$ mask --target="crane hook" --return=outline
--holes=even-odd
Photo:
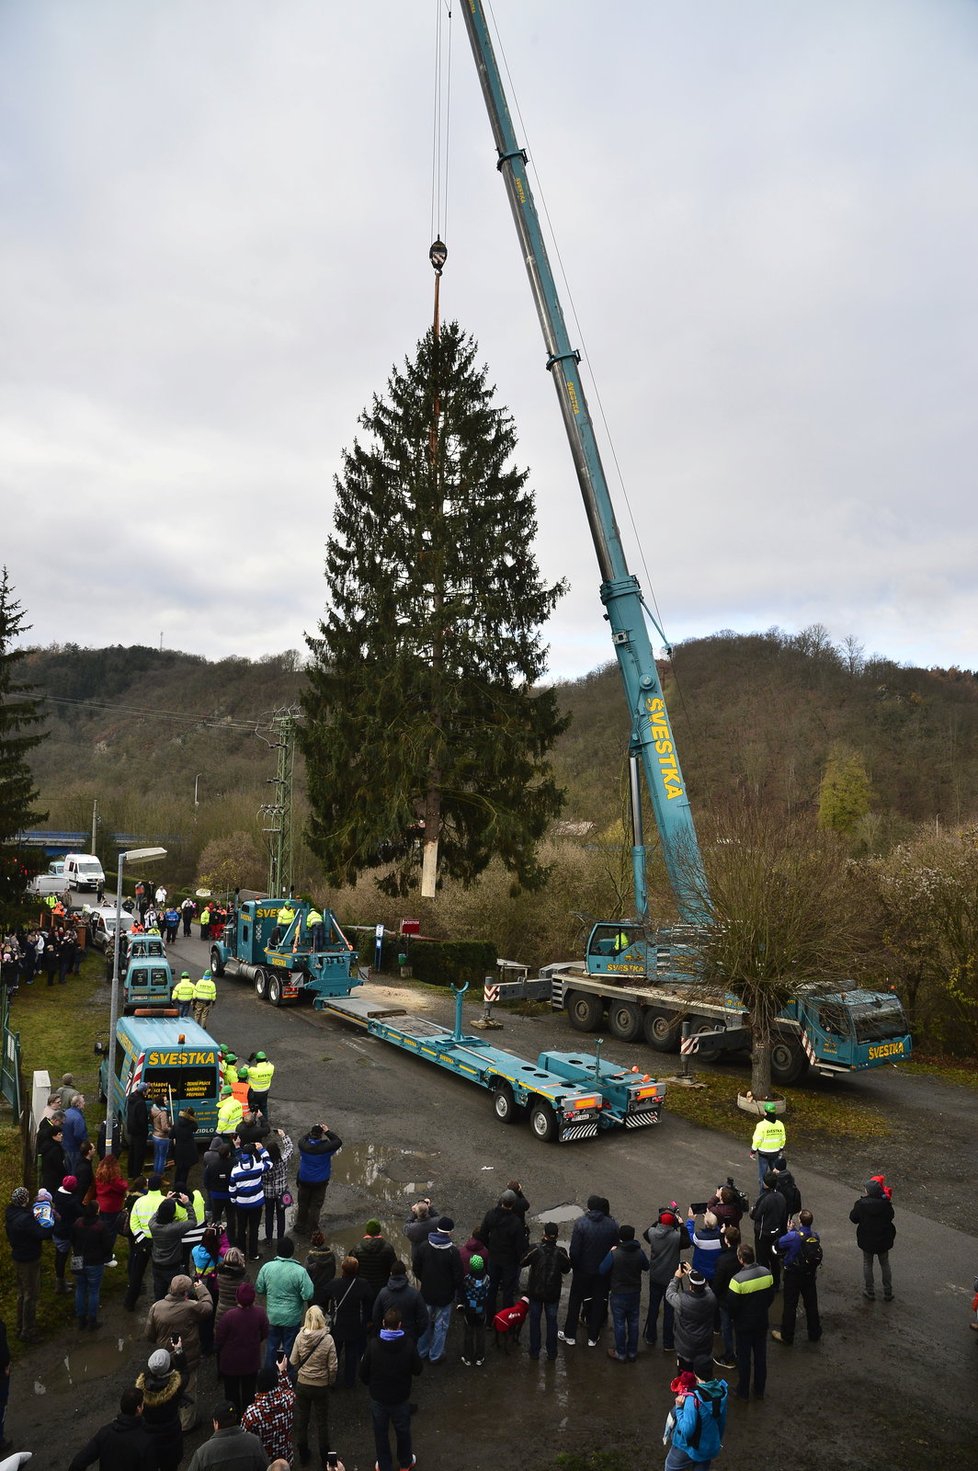
[[[434,241],[429,250],[429,260],[437,275],[440,276],[447,261],[448,251],[447,247],[439,237]]]

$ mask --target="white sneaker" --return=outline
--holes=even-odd
[[[558,1330],[558,1340],[563,1343],[573,1347],[576,1343],[576,1339],[573,1337],[567,1336],[563,1330]]]
[[[106,1267],[113,1268],[118,1266],[119,1264],[118,1260],[114,1257],[112,1259],[105,1263]]]

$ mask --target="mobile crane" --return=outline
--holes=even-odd
[[[648,623],[666,641],[629,570],[578,367],[581,355],[571,345],[527,172],[527,156],[516,135],[481,0],[466,0],[462,12],[483,92],[497,152],[547,352],[546,365],[554,382],[601,574],[600,593],[623,683],[630,721],[630,797],[635,918],[625,923],[598,923],[590,934],[585,965],[559,963],[548,967],[552,1003],[567,1010],[572,1024],[582,1031],[596,1031],[607,1014],[613,1034],[628,1040],[644,1035],[653,1047],[674,1051],[685,1019],[700,1036],[693,1044],[703,1058],[750,1047],[745,1010],[734,996],[714,996],[695,976],[696,932],[708,922],[701,857],[684,779],[649,634]],[[812,1064],[825,1073],[868,1068],[910,1055],[911,1041],[899,1000],[887,993],[839,990],[815,983],[801,987],[777,1020],[772,1041],[772,1074],[780,1081],[794,1081]],[[639,770],[643,773],[682,925],[655,933],[650,929]]]

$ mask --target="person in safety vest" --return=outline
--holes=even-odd
[[[324,917],[313,905],[306,914],[306,933],[311,951],[317,952],[323,950],[325,942]]]
[[[209,1013],[216,1000],[216,986],[210,970],[205,970],[200,979],[195,983],[193,1001],[193,1019],[206,1030]]]
[[[243,1108],[241,1102],[234,1095],[231,1085],[225,1084],[221,1090],[221,1099],[218,1112],[217,1127],[217,1132],[229,1138],[235,1134],[243,1115]]]
[[[249,1069],[245,1066],[241,1066],[236,1069],[236,1079],[230,1083],[234,1097],[240,1102],[242,1114],[248,1105],[248,1094],[250,1086],[249,1077]]]
[[[191,979],[188,971],[184,970],[172,992],[172,999],[179,1003],[179,1013],[182,1018],[190,1015],[191,1007],[195,993],[194,983]]]
[[[613,944],[613,953],[619,954],[627,948],[631,942],[631,938],[628,932],[622,929],[616,935]]]
[[[277,916],[277,922],[281,927],[283,934],[292,923],[295,917],[295,911],[290,902],[286,901],[279,910]]]
[[[263,1051],[257,1051],[250,1062],[248,1071],[250,1086],[248,1096],[248,1106],[253,1112],[260,1111],[267,1120],[269,1116],[268,1107],[268,1095],[275,1069],[274,1065],[267,1059],[267,1054]]]
[[[763,1189],[765,1173],[774,1168],[775,1162],[784,1150],[786,1141],[786,1132],[784,1124],[777,1116],[777,1105],[772,1102],[765,1102],[763,1115],[759,1120],[755,1128],[751,1145],[751,1158],[757,1160],[758,1166],[759,1183]]]
[[[209,939],[211,919],[211,911],[209,903],[205,904],[199,915],[200,939],[205,942]]]

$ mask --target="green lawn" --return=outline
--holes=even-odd
[[[80,1092],[86,1096],[86,1118],[90,1136],[95,1139],[105,1111],[98,1099],[98,1058],[93,1051],[96,1040],[107,1041],[109,1020],[109,989],[104,980],[104,958],[95,950],[85,958],[79,976],[70,979],[65,987],[48,988],[43,978],[28,987],[21,987],[11,1009],[10,1026],[20,1034],[25,1088],[29,1107],[32,1072],[46,1069],[55,1087],[65,1072],[71,1072]],[[63,1332],[66,1321],[73,1321],[72,1299],[54,1297],[53,1247],[44,1246],[41,1302],[38,1313],[38,1330],[43,1336]],[[0,1130],[0,1193],[5,1210],[13,1188],[26,1182],[22,1178],[20,1132],[8,1122]],[[12,1351],[15,1356],[23,1349],[14,1335],[16,1324],[16,1293],[5,1233],[0,1244],[1,1267],[0,1314],[7,1325]],[[117,1250],[120,1266],[105,1273],[102,1298],[124,1291],[126,1242],[120,1237]]]

